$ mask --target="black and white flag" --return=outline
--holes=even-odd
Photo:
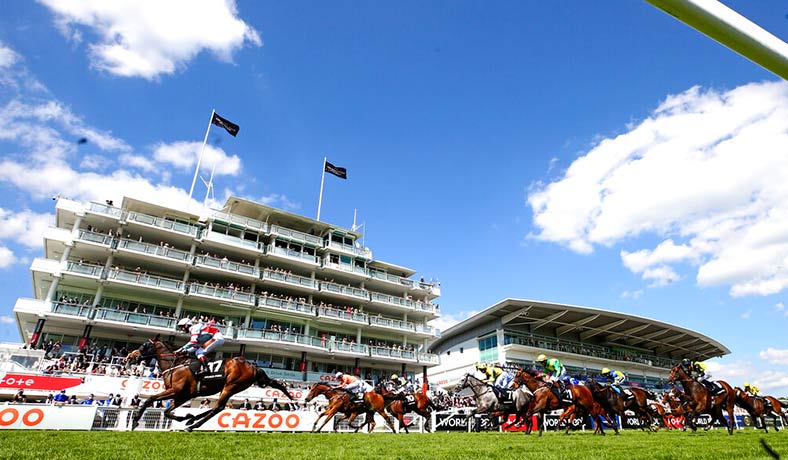
[[[325,171],[338,177],[342,179],[347,179],[347,169],[343,167],[339,167],[332,164],[326,161],[325,164]]]
[[[240,129],[239,125],[235,124],[224,118],[215,113],[214,114],[211,123],[225,129],[232,136],[236,137]]]

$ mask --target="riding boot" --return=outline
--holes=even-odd
[[[209,371],[207,364],[207,361],[205,356],[204,355],[199,357],[198,358],[201,364],[201,370],[200,374],[204,375],[208,373]]]

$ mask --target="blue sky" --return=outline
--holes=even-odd
[[[198,151],[212,109],[242,127],[237,138],[212,128],[204,168],[217,163],[216,203],[232,193],[312,217],[316,213],[323,156],[348,169],[349,181],[327,176],[321,220],[349,227],[356,207],[375,258],[419,269],[419,275],[441,279],[443,326],[508,297],[544,300],[628,312],[695,329],[725,343],[734,353],[710,364],[715,376],[737,384],[750,379],[771,393],[788,395],[788,345],[783,335],[788,323],[785,293],[788,282],[788,184],[788,85],[782,80],[644,2],[470,2],[466,1],[400,2],[120,2],[47,0],[38,2],[7,2],[0,25],[0,341],[19,341],[11,310],[17,297],[31,296],[30,261],[42,254],[42,230],[53,223],[53,194],[97,201],[129,194],[166,202],[186,200]],[[778,2],[731,1],[727,4],[785,40],[788,8]]]

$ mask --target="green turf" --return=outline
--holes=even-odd
[[[729,436],[722,430],[695,433],[673,432],[646,433],[627,431],[618,436],[595,437],[588,433],[572,433],[568,435],[550,432],[540,438],[534,434],[529,436],[519,433],[476,433],[390,434],[232,433],[138,432],[0,431],[0,459],[72,459],[76,460],[109,459],[159,460],[274,459],[280,460],[299,459],[331,460],[460,459],[610,459],[621,460],[644,459],[707,459],[722,460],[771,458],[761,444],[761,438],[784,459],[788,459],[788,431],[766,434],[748,429]]]

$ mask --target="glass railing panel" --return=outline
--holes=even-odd
[[[271,233],[277,234],[287,238],[291,240],[299,241],[311,244],[318,247],[322,246],[322,238],[302,232],[286,228],[276,225],[271,225]]]
[[[197,226],[178,222],[135,212],[130,212],[127,217],[127,220],[174,231],[180,233],[196,236],[199,229]]]
[[[108,275],[109,279],[160,288],[171,290],[182,291],[183,287],[183,282],[180,280],[167,278],[122,270],[114,269],[110,269]]]
[[[318,264],[318,259],[316,256],[305,253],[299,251],[286,248],[278,247],[272,245],[268,245],[268,253],[275,254],[305,261],[314,264]]]
[[[100,277],[103,271],[103,266],[87,264],[75,262],[67,262],[67,271],[78,273],[83,275],[90,276]]]
[[[251,228],[265,232],[267,231],[267,224],[261,221],[246,217],[222,212],[214,212],[214,219],[226,222],[227,223],[232,223],[239,224],[246,227]]]
[[[287,273],[278,272],[270,270],[263,270],[263,279],[267,279],[275,281],[285,282],[291,284],[312,288],[316,288],[317,282],[311,278]]]
[[[78,239],[84,241],[105,245],[110,245],[113,238],[106,234],[97,233],[80,230],[79,233]]]
[[[439,359],[438,355],[433,354],[429,353],[424,353],[420,352],[418,353],[417,354],[417,358],[419,362],[434,364],[439,364]]]
[[[89,205],[88,209],[93,212],[98,213],[109,215],[118,218],[122,217],[122,210],[119,208],[108,206],[104,204],[97,203],[91,202]]]
[[[56,313],[74,316],[87,317],[91,307],[78,305],[61,303],[57,303],[53,305],[53,312]]]

